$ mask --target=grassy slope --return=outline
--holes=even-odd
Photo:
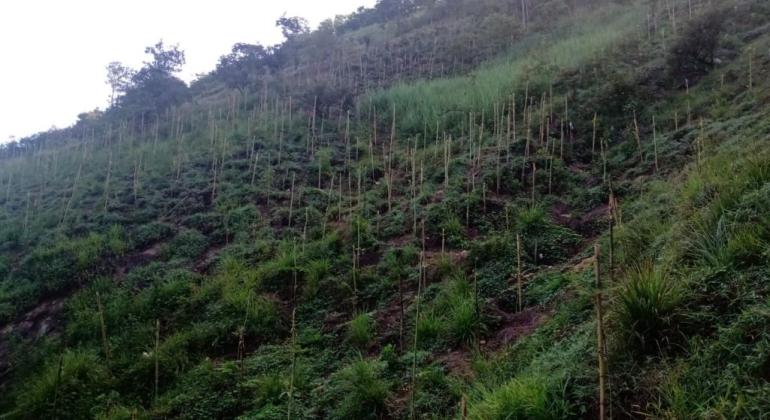
[[[17,288],[22,276],[5,283],[4,305],[18,304],[25,295],[32,306],[84,282],[66,306],[66,352],[56,336],[18,347],[12,386],[1,403],[14,414],[117,418],[164,416],[269,418],[302,417],[362,418],[374,416],[407,417],[413,406],[419,417],[451,418],[464,398],[471,418],[534,418],[595,417],[596,389],[592,273],[582,261],[592,240],[606,230],[601,206],[607,198],[599,155],[590,156],[590,120],[597,107],[617,100],[637,103],[646,162],[638,162],[628,109],[602,108],[600,136],[607,137],[609,170],[622,203],[623,223],[616,229],[616,281],[607,289],[613,410],[616,417],[755,418],[768,410],[768,296],[770,167],[766,149],[768,85],[760,76],[770,67],[757,53],[752,60],[755,87],[746,89],[749,52],[767,50],[769,37],[730,40],[738,55],[686,92],[665,91],[637,82],[662,69],[662,40],[645,41],[629,22],[639,22],[637,8],[617,9],[578,18],[579,50],[571,39],[541,50],[557,66],[543,72],[528,56],[494,63],[471,76],[398,87],[371,95],[385,122],[391,103],[396,103],[399,128],[394,211],[387,210],[382,154],[369,155],[366,104],[352,130],[359,170],[346,169],[343,135],[330,127],[318,140],[334,158],[322,168],[322,189],[316,188],[317,165],[324,153],[306,156],[305,120],[286,127],[297,138],[277,145],[270,113],[261,113],[261,122],[216,120],[216,130],[201,111],[186,116],[197,125],[180,142],[123,137],[122,142],[93,141],[3,164],[3,175],[17,192],[4,208],[16,229],[16,246],[5,245],[8,269],[24,270],[28,243],[41,256],[29,264],[44,282],[57,282],[62,275],[75,282],[51,285],[43,294]],[[495,193],[496,142],[488,119],[477,183],[487,185],[489,197],[468,189],[469,163],[465,116],[442,121],[454,138],[451,188],[443,190],[442,145],[424,145],[413,161],[424,162],[424,182],[413,185],[407,141],[449,110],[492,114],[493,106],[515,90],[520,102],[528,79],[535,101],[553,84],[556,104],[568,91],[578,136],[563,162],[554,160],[554,194],[548,194],[547,177],[538,178],[537,205],[531,209],[529,183],[520,179],[522,164],[548,162],[545,152],[524,161],[522,144],[512,146],[511,166],[503,168],[504,189]],[[508,281],[515,268],[515,232],[524,236],[526,281],[524,306],[536,321],[515,318],[516,294]],[[411,236],[415,208],[427,231],[428,283],[417,301],[420,238]],[[405,349],[398,345],[398,279],[404,281],[407,309]],[[262,145],[257,182],[251,187],[248,126]],[[752,14],[732,15],[738,29],[754,28],[768,12],[759,4]],[[102,348],[95,290],[104,300],[110,358]],[[115,159],[109,212],[104,212],[105,167],[111,152]],[[158,355],[160,394],[154,399],[155,319],[162,320]],[[661,175],[653,175],[651,117],[656,116]],[[517,325],[530,325],[511,346],[501,345],[500,332]],[[351,273],[353,245],[364,249],[361,267]],[[216,201],[210,201],[212,168],[219,168]],[[137,202],[133,198],[133,172],[142,160]],[[28,233],[19,232],[28,208],[33,209]],[[445,232],[449,259],[440,258],[441,232]],[[702,138],[703,154],[697,165],[692,146]],[[298,283],[296,316],[292,317],[292,284]],[[482,318],[476,318],[474,290],[479,290]],[[290,199],[291,174],[296,171],[299,186]],[[665,286],[650,280],[650,271],[665,278]],[[410,391],[411,373],[417,373],[413,404]],[[352,180],[338,197],[339,178]],[[694,123],[682,123],[689,103]],[[590,23],[611,18],[606,30]],[[417,352],[410,350],[416,324]],[[384,122],[379,135],[386,138],[390,131]],[[676,131],[672,119],[675,110],[680,117]],[[356,192],[360,173],[364,194]],[[246,356],[238,356],[242,336]],[[42,235],[61,224],[56,235]],[[176,162],[184,162],[177,181]],[[134,257],[155,248],[148,258]]]

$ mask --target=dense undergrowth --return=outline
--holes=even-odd
[[[762,0],[675,2],[676,8],[660,11],[647,2],[580,2],[548,23],[535,17],[512,37],[504,53],[469,72],[470,64],[436,76],[419,65],[403,70],[403,78],[378,78],[350,101],[330,101],[312,86],[282,84],[296,76],[289,68],[270,75],[271,91],[259,84],[234,92],[212,74],[193,89],[195,99],[141,121],[115,113],[83,118],[74,128],[40,137],[29,149],[0,161],[1,236],[0,282],[0,410],[6,418],[430,418],[525,419],[598,418],[599,404],[595,263],[602,279],[608,406],[613,418],[762,418],[770,409],[770,199],[770,111],[768,6]],[[432,9],[349,30],[340,41],[367,34],[372,37],[440,14]],[[704,50],[713,49],[714,61],[689,66]],[[422,50],[409,42],[392,48],[407,55]],[[299,46],[292,50],[304,64],[309,56]],[[442,32],[441,45],[450,45],[454,35]],[[600,244],[600,261],[593,260],[593,243]]]

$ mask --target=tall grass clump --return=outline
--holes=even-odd
[[[450,341],[459,344],[469,344],[484,331],[484,327],[474,291],[474,288],[463,275],[455,275],[446,285],[433,303],[434,313],[440,314],[440,318]]]
[[[17,414],[22,418],[50,418],[71,419],[90,418],[94,416],[92,410],[100,396],[104,395],[104,390],[109,388],[110,376],[105,364],[95,353],[78,351],[65,351],[60,358],[52,360],[40,374],[25,385],[17,400]]]
[[[374,323],[370,314],[366,313],[360,313],[350,321],[348,334],[350,342],[355,346],[361,348],[365,348],[372,340],[374,336]]]
[[[321,259],[317,260],[313,260],[308,262],[305,268],[305,284],[303,288],[303,294],[305,298],[311,298],[315,297],[319,290],[320,283],[329,273],[331,269],[331,262],[327,259]]]
[[[376,360],[367,360],[361,359],[354,362],[337,373],[332,380],[330,395],[338,402],[332,411],[332,418],[347,419],[375,419],[382,418],[386,412],[386,401],[390,394],[390,383],[383,378],[383,372],[386,363]]]
[[[512,379],[498,388],[482,390],[480,402],[469,404],[468,408],[467,419],[474,420],[537,420],[569,418],[569,405],[560,393],[561,387],[545,376],[533,374],[528,374]]]
[[[650,352],[664,345],[671,337],[676,327],[677,310],[681,300],[681,293],[679,289],[665,273],[650,262],[646,262],[629,272],[625,283],[621,287],[618,293],[618,302],[616,307],[618,324],[618,330],[627,348],[639,350],[644,353]]]
[[[495,103],[505,103],[514,89],[523,90],[528,83],[531,90],[538,85],[544,89],[560,69],[577,67],[622,39],[635,28],[635,22],[640,22],[642,8],[637,7],[632,10],[609,7],[565,24],[558,37],[549,43],[547,37],[533,35],[505,58],[493,61],[467,76],[426,81],[410,84],[401,84],[389,89],[373,93],[366,101],[374,103],[379,111],[391,110],[391,104],[396,104],[396,113],[400,115],[399,128],[408,133],[422,133],[426,123],[429,130],[435,128],[436,121],[443,121],[442,127],[451,128],[460,124],[467,112],[484,110],[492,115]]]

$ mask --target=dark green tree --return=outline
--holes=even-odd
[[[110,106],[116,105],[117,95],[125,93],[132,85],[132,79],[134,75],[134,71],[128,67],[119,62],[115,61],[110,63],[106,66],[107,72],[107,79],[106,83],[110,86],[111,90],[110,97]]]

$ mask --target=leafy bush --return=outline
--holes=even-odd
[[[106,244],[109,250],[113,255],[120,256],[124,254],[128,249],[128,245],[126,241],[124,229],[119,225],[112,225],[108,231],[106,239],[107,243]]]
[[[629,349],[637,349],[643,352],[648,352],[657,348],[670,336],[675,325],[675,318],[678,305],[681,297],[679,292],[668,277],[651,263],[645,263],[629,273],[627,280],[618,293],[617,313],[619,322],[618,329]]]
[[[543,376],[535,375],[525,375],[511,380],[498,388],[484,390],[480,402],[468,404],[468,418],[482,420],[517,420],[559,419],[568,418],[570,414],[568,405],[558,393],[559,387]]]
[[[178,418],[218,418],[231,417],[237,414],[239,408],[238,393],[234,385],[237,380],[236,367],[231,363],[218,368],[214,367],[211,361],[207,360],[183,374],[174,388],[163,394],[159,401],[157,410],[160,415]]]
[[[44,370],[37,376],[25,385],[17,400],[17,412],[28,418],[44,418],[79,419],[90,418],[94,415],[91,410],[96,404],[96,400],[108,390],[110,385],[110,376],[105,363],[94,354],[89,352],[71,351],[66,351],[61,362],[61,376],[59,370],[58,358],[50,361]],[[54,413],[53,400],[57,401]]]
[[[692,21],[685,29],[671,48],[667,59],[670,76],[679,85],[684,85],[687,79],[690,85],[694,85],[696,81],[709,72],[715,63],[715,54],[718,47],[724,19],[724,10],[708,12]]]
[[[326,259],[319,259],[317,260],[313,260],[308,262],[305,267],[305,275],[304,277],[305,283],[302,290],[303,295],[307,300],[315,297],[318,291],[320,283],[329,273],[331,269],[331,263]]]
[[[448,320],[448,330],[454,341],[458,343],[470,343],[480,332],[481,326],[480,318],[476,310],[474,299],[470,295],[462,298],[455,300],[447,316]]]
[[[372,341],[374,334],[372,317],[367,313],[360,313],[353,318],[350,322],[348,336],[352,344],[360,348],[364,348]]]
[[[417,320],[416,326],[418,338],[418,344],[422,347],[428,346],[440,336],[444,330],[444,328],[442,320],[431,312],[424,314]]]
[[[284,377],[279,374],[265,374],[249,381],[247,386],[253,389],[257,399],[257,405],[262,406],[269,404],[280,404],[283,396],[288,387]]]
[[[170,242],[168,250],[170,258],[176,258],[193,259],[199,257],[206,249],[208,245],[208,239],[199,231],[192,229],[188,229],[181,232]]]
[[[385,367],[383,362],[375,360],[367,360],[361,359],[354,362],[333,376],[330,393],[338,403],[332,411],[332,418],[339,419],[377,419],[386,414],[386,407],[385,403],[390,393],[390,383],[383,378],[382,373]]]
[[[22,278],[28,279],[41,285],[43,289],[49,292],[53,292],[61,290],[71,285],[77,281],[78,255],[72,248],[69,241],[63,240],[58,242],[52,247],[41,246],[22,259],[20,269],[17,275]]]
[[[167,224],[158,222],[155,222],[138,227],[131,236],[132,241],[135,247],[142,249],[167,238],[173,234],[173,228]]]

